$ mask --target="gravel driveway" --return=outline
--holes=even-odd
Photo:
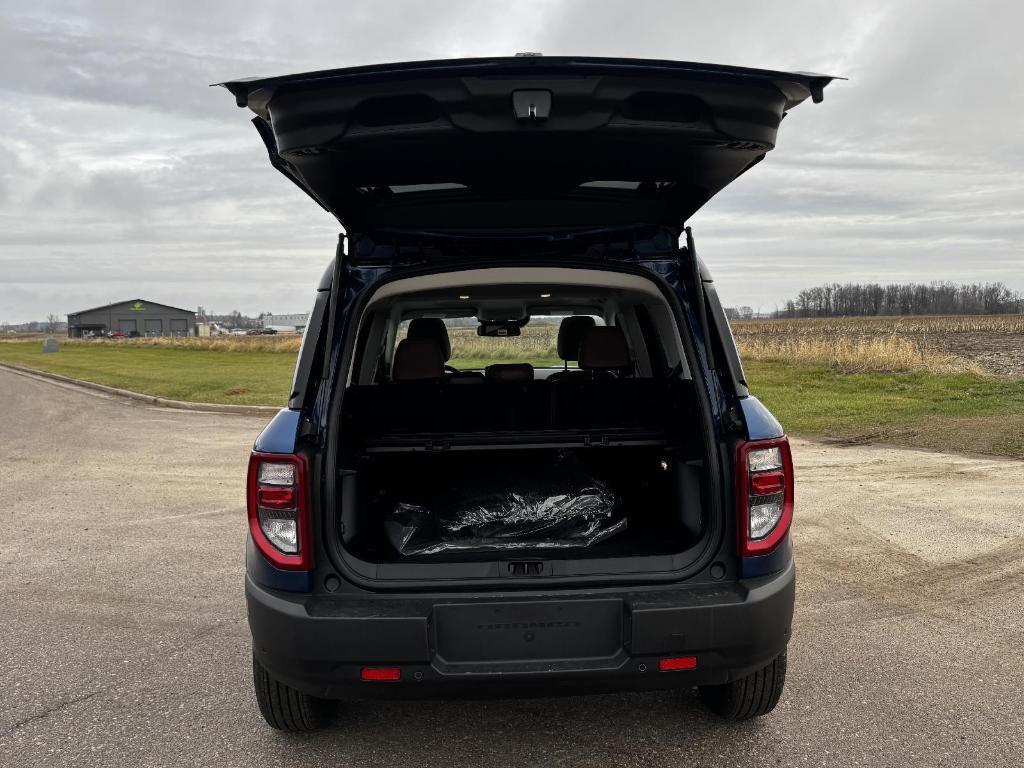
[[[351,704],[342,708],[332,728],[310,737],[287,737],[264,726],[251,693],[248,633],[243,605],[244,473],[248,449],[265,419],[159,409],[0,370],[0,766],[394,766],[625,765],[650,766],[765,765],[1020,765],[1024,745],[1024,462],[868,446],[842,447],[796,440],[798,601],[786,691],[776,713],[758,722],[732,727],[705,714],[693,694],[639,693],[538,700]]]

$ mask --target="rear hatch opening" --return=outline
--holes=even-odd
[[[732,460],[716,433],[715,418],[725,412],[716,384],[713,402],[689,334],[707,339],[694,252],[689,247],[690,279],[676,273],[671,287],[639,266],[668,277],[684,224],[712,198],[774,149],[782,119],[805,100],[820,101],[832,76],[668,61],[537,56],[388,64],[223,82],[238,106],[249,109],[273,166],[342,223],[351,246],[334,277],[322,356],[324,377],[315,404],[301,401],[307,384],[297,375],[292,400],[310,414],[309,433],[325,429],[327,470],[324,546],[333,565],[359,584],[417,588],[537,574],[536,556],[545,575],[671,580],[698,573],[724,541],[728,495],[718,463]],[[589,547],[548,548],[538,555],[535,540],[517,548],[524,561],[509,566],[497,550],[394,548],[396,509],[427,516],[442,538],[481,531],[458,523],[471,496],[450,493],[483,483],[474,495],[520,493],[523,475],[578,494],[580,482],[613,496],[604,523],[628,522]],[[403,322],[473,320],[514,342],[533,317],[596,317],[607,331],[602,354],[562,381],[554,375],[571,356],[480,356],[467,362],[440,352],[425,338],[400,338]],[[363,310],[365,280],[382,280]],[[694,328],[682,318],[678,301],[690,304]],[[519,268],[479,269],[500,262]],[[431,263],[436,273],[415,273]],[[333,342],[346,345],[339,359]]]
[[[368,302],[361,316],[340,413],[334,508],[329,511],[333,550],[351,576],[378,583],[601,577],[673,576],[698,565],[722,530],[712,468],[717,460],[701,389],[695,384],[675,313],[653,279],[607,269],[509,267],[424,275],[386,282]]]

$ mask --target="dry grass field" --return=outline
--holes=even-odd
[[[743,359],[824,365],[842,372],[910,372],[991,374],[1017,377],[1024,376],[1024,315],[1003,315],[999,316],[954,316],[752,320],[733,322],[732,327]]]
[[[1024,315],[1004,316],[895,317],[737,321],[731,325],[744,360],[825,366],[843,373],[925,373],[1024,376]],[[466,368],[490,361],[529,361],[535,364],[559,365],[556,350],[557,325],[525,326],[519,338],[480,338],[472,327],[455,329],[451,332],[453,358]]]
[[[158,337],[75,339],[64,338],[61,334],[39,334],[23,335],[0,339],[0,344],[19,344],[27,341],[40,342],[50,336],[55,337],[62,346],[94,348],[98,349],[119,348],[162,348],[184,350],[202,350],[224,352],[284,352],[294,354],[298,352],[302,338],[300,334],[245,336],[180,337]]]
[[[743,321],[733,324],[752,392],[762,399],[790,432],[852,442],[884,442],[936,449],[999,454],[1024,458],[1024,316],[934,317]],[[170,398],[206,402],[281,405],[286,400],[300,338],[295,335],[169,339],[61,340],[61,352],[44,355],[40,338],[0,343],[1,361]],[[481,338],[472,327],[452,329],[453,366],[478,369],[492,362],[528,361],[539,366],[561,366],[556,353],[557,325],[532,325],[515,338]]]
[[[481,337],[476,334],[475,328],[455,328],[450,331],[450,338],[452,345],[452,359],[459,361],[454,365],[464,367],[482,367],[491,362],[530,362],[536,366],[550,366],[557,367],[562,364],[558,357],[556,345],[558,330],[558,325],[526,325],[519,337]]]
[[[1024,315],[996,316],[894,317],[813,319],[783,319],[736,321],[731,326],[744,360],[820,365],[846,373],[881,372],[971,373],[977,375],[1024,376]],[[509,338],[478,337],[473,327],[455,328],[450,331],[455,365],[475,368],[490,362],[530,361],[537,365],[561,365],[556,352],[557,325],[532,325],[524,327],[521,336]],[[62,345],[73,347],[106,348],[158,348],[228,352],[297,353],[302,338],[297,335],[270,336],[224,336],[203,338],[59,339]],[[14,343],[27,341],[23,335],[9,340]]]

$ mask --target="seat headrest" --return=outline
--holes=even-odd
[[[559,326],[557,341],[557,353],[561,360],[578,360],[580,345],[585,332],[596,325],[594,318],[589,316],[571,316],[563,319]]]
[[[500,382],[519,382],[532,381],[534,378],[534,369],[532,365],[528,363],[522,363],[520,364],[494,364],[490,365],[485,368],[485,377],[487,381]]]
[[[407,334],[407,338],[412,340],[429,339],[435,340],[443,355],[443,359],[446,363],[451,358],[451,348],[449,336],[445,324],[441,318],[416,318],[410,321]]]
[[[620,328],[615,326],[596,326],[586,331],[581,342],[578,364],[581,369],[590,370],[623,370],[631,368],[631,362],[628,345],[625,336]]]
[[[391,375],[393,381],[405,381],[439,379],[444,375],[444,359],[437,343],[433,338],[414,339],[406,338],[399,343],[395,351]]]

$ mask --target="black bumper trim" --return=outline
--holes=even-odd
[[[271,674],[295,688],[322,698],[412,697],[507,692],[551,693],[594,690],[649,689],[722,683],[761,668],[785,648],[789,638],[795,594],[795,571],[791,561],[786,569],[770,577],[724,584],[630,592],[572,594],[559,591],[557,598],[565,601],[619,598],[625,606],[621,650],[599,660],[593,658],[452,663],[437,655],[433,607],[462,601],[492,604],[525,601],[521,594],[489,594],[466,598],[439,597],[309,598],[267,591],[247,577],[246,592],[254,652]],[[359,680],[362,666],[401,666],[402,681],[390,683],[366,683]],[[660,656],[696,655],[697,669],[670,673],[657,673]],[[546,602],[557,596],[534,598]]]

